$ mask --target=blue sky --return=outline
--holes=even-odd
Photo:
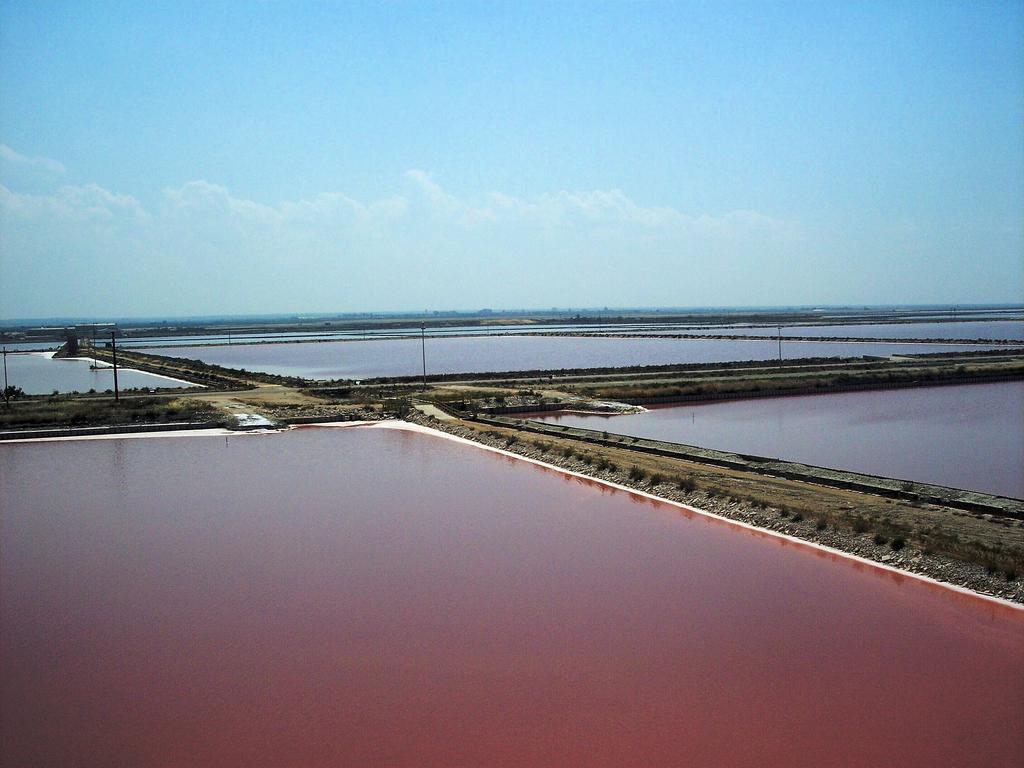
[[[583,306],[1022,302],[1024,295],[1024,3],[276,3],[30,3],[7,1],[0,10],[0,317]]]

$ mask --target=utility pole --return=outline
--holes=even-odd
[[[2,350],[3,356],[4,387],[4,396],[5,404],[9,407],[8,389],[7,366],[7,354],[6,345],[4,345]]]
[[[781,366],[782,358],[782,348],[781,344],[782,340],[781,333],[781,324],[778,327],[778,358]]]
[[[115,401],[119,401],[118,375],[116,345],[115,333],[112,330],[111,335],[111,339],[113,363],[113,373],[114,387]]]
[[[424,391],[427,389],[425,355],[425,324],[421,324],[421,345],[423,372],[423,383],[422,387]]]

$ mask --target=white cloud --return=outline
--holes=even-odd
[[[52,174],[64,174],[65,168],[59,161],[44,157],[32,157],[23,155],[17,152],[5,144],[0,144],[0,158],[4,163],[12,166],[25,168],[26,167],[45,171]]]
[[[478,203],[462,200],[448,193],[423,170],[409,170],[406,175],[437,214],[448,214],[455,223],[476,226],[489,223],[541,224],[546,227],[642,228],[647,231],[686,232],[708,235],[731,236],[745,232],[793,233],[795,229],[792,223],[776,219],[756,211],[738,210],[718,216],[707,215],[693,216],[665,206],[641,206],[619,189],[549,193],[532,198],[522,198],[495,191],[488,194],[483,202]]]
[[[594,303],[663,304],[725,303],[727,296],[703,294],[717,275],[735,284],[756,280],[736,277],[749,267],[783,264],[800,240],[797,226],[749,209],[693,216],[670,207],[641,205],[621,190],[560,191],[529,197],[494,191],[473,199],[452,194],[424,170],[406,172],[407,187],[392,196],[363,201],[337,191],[271,204],[236,195],[224,186],[201,179],[163,190],[153,206],[93,184],[61,186],[46,193],[24,193],[0,185],[1,302],[7,315],[30,316],[65,311],[184,313],[308,307],[326,309],[420,306],[454,306],[477,301],[497,305],[580,303],[579,296],[594,296]],[[117,284],[98,279],[104,271],[120,274]],[[691,277],[700,272],[711,279],[698,284]],[[77,303],[95,301],[92,310]]]
[[[149,217],[137,200],[130,196],[113,193],[95,184],[81,185],[64,185],[51,194],[34,194],[14,192],[0,184],[0,213],[5,217],[35,219],[53,225],[63,222],[93,220],[104,221],[129,220],[144,221]]]

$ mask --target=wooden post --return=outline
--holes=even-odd
[[[427,388],[425,358],[425,324],[421,324],[421,344],[423,372],[423,382],[422,387],[425,392]]]
[[[118,373],[117,364],[116,344],[115,333],[111,332],[112,355],[113,359],[113,373],[114,387],[115,401],[119,401]]]

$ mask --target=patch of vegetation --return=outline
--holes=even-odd
[[[63,427],[77,427],[182,422],[228,424],[231,419],[208,403],[188,398],[126,397],[120,400],[66,396],[50,396],[45,398],[31,398],[12,403],[10,407],[0,409],[0,429],[21,429]]]
[[[680,490],[690,492],[697,490],[698,486],[695,480],[691,477],[681,477],[677,479],[677,486]]]

